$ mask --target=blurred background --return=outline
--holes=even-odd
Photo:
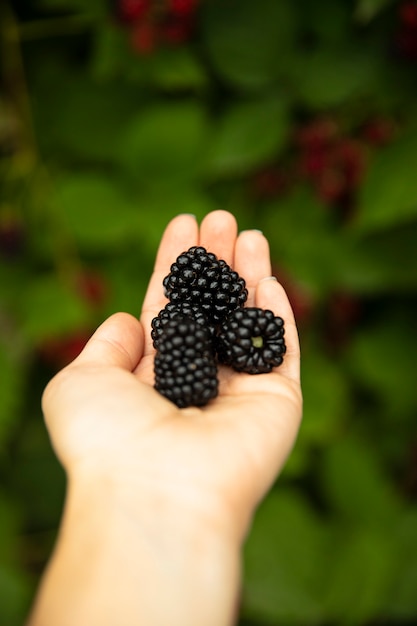
[[[259,510],[246,546],[239,626],[409,625],[417,623],[417,345],[417,2],[409,0],[302,0],[1,0],[0,157],[0,623],[5,626],[22,624],[57,533],[65,487],[64,475],[51,450],[40,411],[40,395],[51,375],[77,355],[94,328],[109,314],[122,309],[138,315],[160,236],[168,220],[182,211],[201,217],[219,207],[234,212],[241,228],[260,228],[270,240],[275,273],[287,288],[299,325],[303,354],[304,420],[298,442],[281,477]]]

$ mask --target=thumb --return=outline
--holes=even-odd
[[[141,323],[133,316],[127,313],[116,313],[102,323],[92,336],[80,354],[73,363],[77,365],[100,365],[115,366],[132,372],[136,367],[141,359],[143,354],[144,344],[144,335]]]

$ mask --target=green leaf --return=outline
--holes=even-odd
[[[33,278],[31,283],[26,285],[22,295],[20,329],[27,342],[39,344],[42,340],[69,333],[80,328],[85,328],[90,323],[90,311],[86,303],[66,284],[56,275],[50,274]]]
[[[340,368],[336,368],[333,361],[326,359],[316,346],[303,344],[302,382],[304,401],[304,415],[299,437],[302,442],[306,445],[324,446],[335,439],[348,416],[351,406],[349,384],[345,374]]]
[[[383,614],[388,616],[394,621],[392,622],[414,620],[417,613],[417,596],[416,592],[417,586],[417,509],[414,507],[407,510],[399,521],[398,525],[392,530],[398,543],[398,560],[395,575],[390,589],[385,598]]]
[[[334,2],[334,0],[321,0],[319,8],[316,0],[303,0],[304,3],[296,5],[299,12],[297,19],[301,24],[304,31],[314,36],[314,41],[318,41],[322,44],[325,43],[333,47],[340,47],[341,42],[347,40],[351,35],[352,13],[351,8],[348,3],[342,2]]]
[[[140,220],[136,205],[133,200],[128,196],[114,178],[85,173],[64,178],[57,182],[53,203],[60,215],[64,226],[71,234],[82,248],[93,250],[107,250],[121,247],[128,241],[133,239],[138,230],[137,226]]]
[[[34,118],[38,139],[45,154],[61,158],[69,156],[100,163],[113,162],[117,157],[116,147],[120,136],[125,130],[141,103],[142,95],[124,82],[121,78],[104,82],[93,78],[84,70],[75,71],[54,59],[43,59],[30,72],[31,88],[36,95],[33,105]]]
[[[91,66],[93,77],[100,81],[112,79],[118,76],[122,75],[131,57],[128,47],[128,39],[125,32],[119,27],[112,23],[105,23],[99,25],[94,34],[93,45],[93,49],[91,57]]]
[[[358,204],[359,205],[356,226],[361,233],[382,230],[417,218],[417,204],[415,172],[417,167],[417,131],[407,133],[407,134],[375,155],[359,193]]]
[[[0,623],[9,626],[20,626],[23,622],[27,610],[30,590],[28,576],[18,567],[21,558],[18,537],[18,517],[15,505],[10,500],[5,493],[0,491],[0,615]]]
[[[357,3],[355,13],[357,19],[361,22],[365,23],[370,21],[374,18],[380,13],[388,6],[394,3],[395,0],[357,0]]]
[[[412,310],[408,314],[402,311],[392,314],[387,307],[382,318],[373,321],[372,325],[365,328],[353,337],[351,344],[346,356],[353,376],[361,387],[374,393],[384,407],[386,413],[390,413],[397,421],[409,415],[415,415],[417,408],[417,399],[415,393],[415,373],[417,369],[417,355],[415,350],[410,347],[416,345],[417,337],[414,316]]]
[[[333,543],[326,570],[326,587],[323,595],[328,621],[343,626],[356,626],[367,623],[381,615],[381,608],[389,595],[390,591],[390,586],[396,574],[396,549],[395,540],[388,530],[382,533],[368,528],[355,528],[348,529],[344,528],[333,534]]]
[[[138,205],[138,211],[141,217],[141,237],[143,241],[143,247],[154,257],[155,253],[163,232],[170,220],[179,214],[184,213],[194,214],[200,221],[208,213],[218,208],[211,200],[209,196],[205,194],[196,186],[180,180],[170,180],[168,181],[161,181],[148,189],[142,196]],[[152,219],[148,219],[151,214]]]
[[[261,164],[276,155],[283,146],[289,131],[287,103],[279,96],[269,96],[259,100],[243,102],[232,107],[218,122],[208,147],[208,157],[206,167],[209,175],[224,175],[240,173]]]
[[[392,523],[396,521],[401,510],[401,504],[391,484],[380,463],[376,450],[372,448],[371,443],[352,437],[346,437],[334,443],[324,451],[321,475],[321,482],[327,501],[328,506],[343,519],[351,523],[375,529],[391,528]]]
[[[0,623],[10,626],[21,626],[27,616],[29,597],[31,590],[28,583],[28,580],[24,573],[14,567],[10,567],[0,562]]]
[[[162,179],[191,180],[196,177],[199,167],[207,131],[207,124],[202,107],[195,101],[164,104],[156,104],[144,110],[130,123],[119,144],[119,151],[121,162],[136,180],[148,184],[159,184]]]
[[[258,510],[244,552],[244,570],[243,613],[274,624],[311,624],[322,623],[322,613],[320,595],[320,590],[324,574],[326,531],[305,501],[294,491],[287,491],[281,488],[278,493],[272,492]]]
[[[9,434],[15,425],[18,417],[17,411],[20,406],[25,380],[27,373],[26,368],[19,355],[18,342],[18,337],[16,336],[14,341],[5,341],[0,336],[0,439],[0,451],[7,441]]]
[[[21,432],[18,444],[16,448],[16,462],[10,478],[12,491],[19,499],[20,510],[25,520],[30,520],[30,528],[39,531],[39,551],[43,551],[45,559],[49,555],[52,539],[58,528],[65,497],[66,475],[52,448],[50,440],[41,413],[40,401],[35,407],[33,400],[28,409],[30,414],[27,422]],[[28,537],[28,540],[37,543],[35,538]]]
[[[309,189],[299,186],[293,193],[269,204],[257,218],[258,225],[270,241],[272,261],[280,267],[287,268],[291,275],[295,276],[309,288],[312,294],[319,295],[334,286],[339,286],[341,271],[351,253],[351,244],[343,231],[335,228],[328,210],[318,201]]]
[[[183,46],[168,50],[162,49],[155,56],[153,60],[152,75],[152,81],[160,88],[170,92],[192,90],[196,92],[200,92],[208,86],[208,79],[203,66],[196,55],[192,53],[189,48]]]
[[[223,79],[240,88],[249,89],[260,89],[275,81],[287,59],[286,55],[291,49],[295,35],[296,24],[293,5],[289,0],[259,0],[255,3],[251,0],[212,0],[202,5],[203,13],[202,25],[203,33],[203,42],[207,50],[209,58],[216,71]]]
[[[325,109],[343,104],[348,100],[354,100],[367,96],[372,93],[375,82],[381,71],[381,65],[379,57],[373,49],[353,49],[349,46],[341,49],[335,46],[327,46],[300,56],[293,70],[294,89],[305,104],[314,109]]]
[[[380,231],[367,233],[358,237],[352,232],[352,253],[344,257],[344,262],[341,269],[340,282],[348,289],[360,293],[405,293],[416,290],[417,286],[417,221],[406,225],[401,225]]]

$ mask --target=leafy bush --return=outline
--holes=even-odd
[[[416,123],[417,3],[412,0],[328,0],[297,3],[287,0],[101,0],[6,0],[0,7],[2,54],[0,109],[0,473],[0,623],[21,624],[54,541],[64,494],[64,476],[51,450],[41,417],[39,395],[53,373],[77,354],[96,325],[116,309],[138,314],[160,235],[168,220],[181,211],[201,218],[215,207],[233,211],[241,227],[262,229],[270,241],[275,273],[288,290],[299,324],[303,356],[304,420],[297,445],[280,479],[259,510],[246,545],[241,611],[241,626],[336,624],[346,625],[415,623],[417,617],[417,439],[415,373],[417,369],[415,309],[417,285],[417,127]]]

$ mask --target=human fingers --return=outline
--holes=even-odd
[[[236,242],[234,258],[234,269],[245,279],[248,292],[248,298],[246,306],[254,306],[255,302],[255,290],[260,280],[271,275],[271,267],[269,245],[267,240],[261,232],[256,230],[248,230],[240,233]]]
[[[89,340],[83,350],[73,363],[80,365],[84,364],[93,365],[101,365],[116,366],[129,371],[133,371],[142,357],[144,341],[143,330],[139,321],[133,316],[127,313],[116,313],[102,323]]]
[[[260,280],[256,288],[255,295],[255,305],[260,308],[272,310],[275,315],[280,317],[284,320],[285,330],[286,353],[284,357],[284,361],[279,370],[280,373],[299,383],[300,375],[300,349],[298,333],[294,316],[289,300],[283,287],[273,276]]]
[[[151,321],[165,305],[167,301],[164,295],[162,283],[165,276],[169,273],[170,267],[180,253],[194,245],[198,245],[198,224],[196,218],[192,215],[185,214],[177,216],[170,221],[164,232],[158,249],[154,268],[143,303],[141,319],[145,332],[145,356],[153,352],[152,342],[150,336]]]
[[[51,380],[45,388],[42,398],[42,407],[46,418],[56,413],[56,406],[61,412],[70,411],[74,408],[66,401],[63,406],[60,400],[62,389],[70,389],[72,401],[77,404],[83,395],[93,395],[98,402],[106,389],[100,388],[101,383],[98,371],[107,375],[108,370],[112,372],[111,377],[114,381],[116,371],[125,376],[127,372],[132,372],[141,358],[143,353],[144,339],[142,326],[136,318],[126,313],[116,313],[109,318],[96,330],[79,356]],[[90,388],[86,394],[82,384],[84,380],[89,381]],[[97,393],[94,392],[94,385],[97,385]]]
[[[200,231],[199,245],[205,247],[209,252],[213,252],[219,259],[223,259],[229,264],[233,263],[235,245],[237,233],[237,223],[235,217],[229,212],[222,210],[215,210],[206,215],[201,224]]]

